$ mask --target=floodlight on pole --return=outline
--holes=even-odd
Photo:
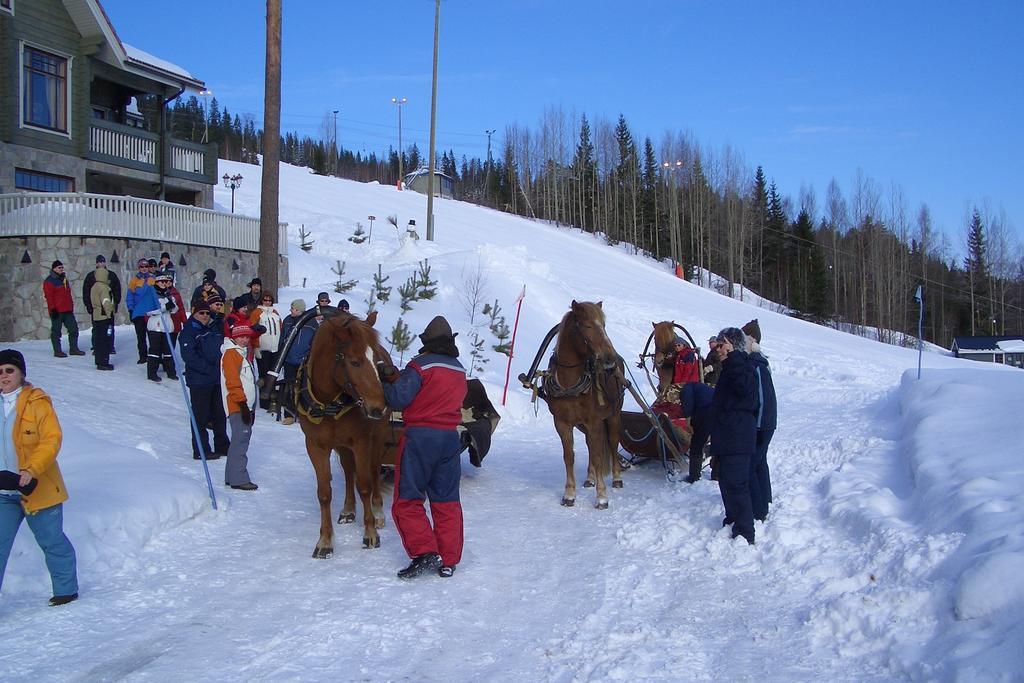
[[[333,110],[334,124],[332,147],[332,164],[333,174],[337,176],[337,162],[338,154],[337,131],[337,117],[340,110]]]
[[[208,144],[209,119],[208,100],[214,94],[208,89],[201,90],[198,95],[204,98],[204,121],[205,123],[203,139],[203,144]]]
[[[398,143],[399,147],[398,151],[399,171],[399,175],[397,183],[397,189],[402,190],[403,174],[403,160],[402,137],[402,106],[408,101],[406,97],[399,98],[393,97],[390,101],[398,107]]]

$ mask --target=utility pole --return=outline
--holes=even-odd
[[[279,250],[280,124],[281,102],[281,0],[267,0],[264,130],[259,247],[259,266],[258,271],[267,291],[277,292],[279,287],[278,272]]]
[[[485,180],[484,199],[486,204],[489,187],[489,181],[492,167],[491,144],[491,136],[496,132],[495,129],[484,130],[488,138],[487,149],[487,168],[485,176]]]
[[[407,97],[397,98],[393,97],[390,101],[398,106],[398,137],[399,147],[398,151],[399,171],[399,175],[396,189],[401,190],[404,177],[403,174],[403,159],[402,136],[402,105],[408,102]]]
[[[337,163],[338,155],[337,132],[337,116],[340,110],[333,110],[334,126],[332,148],[332,159],[333,175],[338,176],[337,169],[338,171]]]
[[[433,55],[433,68],[430,127],[428,181],[427,222],[426,238],[429,242],[434,240],[433,202],[435,187],[435,175],[434,170],[435,152],[436,113],[438,47],[440,0],[435,0],[434,42]]]

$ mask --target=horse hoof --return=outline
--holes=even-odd
[[[318,547],[314,549],[312,556],[315,559],[326,559],[330,558],[333,554],[333,548],[329,547],[321,548]]]
[[[617,480],[612,482],[612,488],[623,488],[623,483],[621,480]]]
[[[355,520],[355,513],[341,513],[338,519],[338,524],[344,524],[353,523]]]
[[[608,509],[609,505],[608,501],[606,500],[604,501],[599,501],[595,504],[595,508],[599,510],[604,510]]]
[[[589,479],[584,481],[583,486],[585,488],[591,488],[595,487],[595,483]]]
[[[561,501],[561,505],[565,507],[573,507],[576,499],[567,498],[563,497]]]
[[[380,547],[380,541],[379,537],[372,539],[364,537],[363,541],[363,545],[364,549],[372,549]]]

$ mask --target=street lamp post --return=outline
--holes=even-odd
[[[398,136],[399,148],[398,152],[399,168],[399,175],[397,185],[398,190],[402,190],[403,174],[403,160],[402,137],[402,106],[408,101],[406,97],[398,98],[393,97],[390,101],[398,106]]]
[[[222,178],[225,187],[231,189],[231,213],[234,213],[235,209],[235,190],[240,187],[243,179],[243,176],[239,174],[233,176],[229,176],[226,172]]]
[[[340,110],[333,110],[334,124],[334,128],[332,146],[332,161],[333,175],[337,176],[337,162],[338,154],[337,131],[337,116]]]
[[[208,89],[204,89],[198,93],[199,95],[204,98],[204,121],[205,123],[203,139],[203,145],[208,143],[209,120],[208,99],[214,94]]]

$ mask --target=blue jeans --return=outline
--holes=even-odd
[[[27,517],[28,525],[44,554],[47,567],[51,576],[53,596],[70,595],[78,592],[75,550],[63,531],[62,504],[43,509],[34,514],[25,514],[18,496],[0,494],[0,587],[14,541],[22,520]]]

